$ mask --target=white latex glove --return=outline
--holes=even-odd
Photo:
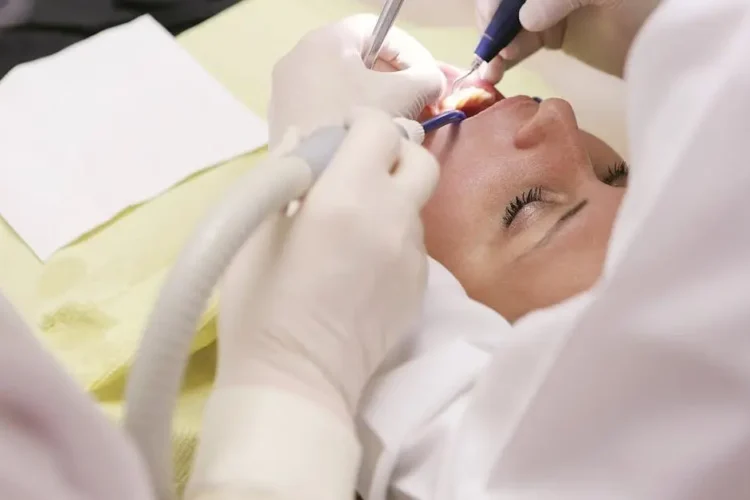
[[[265,385],[292,391],[324,405],[349,421],[365,384],[391,347],[415,324],[420,308],[426,280],[426,259],[419,211],[431,194],[438,180],[438,164],[424,148],[403,140],[388,114],[374,110],[360,110],[334,160],[302,202],[299,212],[292,217],[279,214],[267,221],[242,250],[228,271],[222,289],[219,322],[219,359],[216,386]],[[294,146],[293,132],[277,151]]]
[[[445,78],[428,50],[416,40],[397,27],[391,30],[380,53],[377,71],[367,69],[362,61],[362,53],[376,23],[376,16],[367,14],[354,16],[316,30],[303,37],[293,50],[281,59],[273,69],[271,100],[269,108],[270,144],[273,149],[288,128],[294,125],[303,135],[323,125],[341,124],[347,112],[355,106],[367,106],[383,110],[393,116],[415,119],[426,106],[439,98],[445,86]]]
[[[482,77],[495,84],[502,78],[504,70],[542,48],[557,49],[561,48],[567,53],[600,70],[622,77],[627,54],[635,36],[646,19],[659,4],[661,0],[527,0],[520,12],[520,19],[524,29],[512,43],[501,52],[500,56],[482,69]],[[477,23],[481,31],[485,29],[501,0],[476,0]]]

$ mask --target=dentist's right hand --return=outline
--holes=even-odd
[[[494,84],[502,78],[504,69],[524,59],[542,48],[560,49],[593,67],[622,78],[628,52],[635,37],[642,25],[661,0],[527,0],[520,12],[520,19],[524,29],[508,47],[483,70],[483,77]],[[502,0],[476,0],[477,24],[483,31]]]
[[[663,0],[527,0],[520,12],[520,20],[524,29],[500,55],[481,70],[480,76],[494,85],[501,80],[504,71],[543,48],[559,49],[593,67],[619,77],[623,76],[625,63],[631,44],[645,21]],[[413,0],[405,3],[402,16],[404,20],[427,25],[465,25],[473,16],[480,31],[484,31],[502,0]],[[368,0],[371,4],[381,6],[384,0]]]
[[[348,419],[354,413],[363,387],[394,344],[415,325],[426,284],[427,263],[420,212],[438,182],[437,162],[425,149],[402,138],[391,117],[376,109],[357,109],[348,134],[331,163],[303,200],[299,212],[291,217],[279,215],[269,221],[249,240],[228,271],[222,288],[217,385],[274,385],[290,387]]]
[[[221,290],[216,381],[204,415],[203,428],[187,498],[291,498],[351,500],[361,456],[353,419],[362,390],[391,348],[417,325],[426,284],[427,263],[420,212],[439,180],[437,161],[423,148],[404,139],[388,114],[375,109],[359,109],[342,120],[350,125],[348,133],[326,170],[307,194],[295,215],[273,214],[255,231],[226,272]],[[280,158],[295,148],[301,134],[292,126],[270,156]],[[301,161],[288,156],[278,161]]]

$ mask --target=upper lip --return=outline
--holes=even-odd
[[[518,96],[506,97],[504,96],[502,97],[492,104],[483,109],[478,113],[470,118],[474,118],[481,115],[489,110],[502,105],[507,105],[520,100],[534,100],[528,96],[520,95],[516,95]]]

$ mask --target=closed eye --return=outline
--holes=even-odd
[[[539,186],[535,188],[531,189],[518,196],[506,207],[504,216],[503,217],[503,222],[506,228],[510,227],[511,224],[520,211],[527,205],[534,202],[542,201],[542,190]]]
[[[612,165],[607,168],[607,173],[602,180],[605,184],[617,187],[623,187],[627,185],[627,180],[629,173],[629,167],[627,163],[623,161],[621,161]]]

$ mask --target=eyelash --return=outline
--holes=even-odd
[[[629,167],[627,163],[622,161],[608,167],[608,172],[602,182],[609,185],[613,185],[618,179],[627,177],[629,173]]]
[[[503,218],[503,222],[506,228],[509,227],[522,208],[528,204],[533,202],[542,201],[541,188],[537,187],[530,190],[515,198],[506,208]]]
[[[503,221],[506,228],[509,227],[522,208],[532,202],[542,201],[542,191],[540,187],[529,190],[517,197],[507,206],[503,217]],[[606,184],[611,185],[619,179],[629,176],[629,167],[626,162],[622,161],[608,167],[606,177],[601,181]]]

